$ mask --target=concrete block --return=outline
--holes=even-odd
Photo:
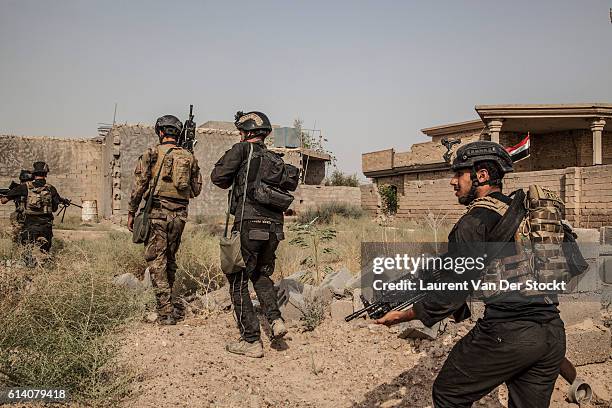
[[[287,322],[299,321],[303,316],[304,300],[301,294],[294,293],[290,293],[290,294],[285,303],[279,306],[280,311],[283,319]]]
[[[590,228],[573,228],[574,232],[578,235],[577,240],[578,243],[600,243],[600,233],[598,229]]]
[[[415,321],[406,322],[399,324],[399,333],[398,337],[405,339],[411,338],[414,339],[422,339],[433,340],[437,338],[438,332],[441,322],[436,323],[432,327],[428,327],[424,325],[419,320],[413,320]]]
[[[319,286],[316,287],[311,285],[305,284],[303,289],[302,294],[305,299],[316,299],[325,303],[326,304],[330,304],[334,298],[334,294],[329,288],[328,286],[323,287]]]
[[[591,320],[587,320],[583,322],[566,328],[566,357],[576,366],[604,362],[610,357],[611,345],[611,337],[610,330],[602,325],[596,324]]]
[[[605,245],[612,245],[612,226],[603,226],[600,230],[601,233],[600,238],[600,242]]]
[[[321,283],[320,287],[327,287],[335,295],[342,296],[346,295],[345,290],[348,284],[352,282],[353,276],[346,268],[341,269],[341,270],[327,275]]]
[[[342,300],[336,300],[331,303],[330,308],[332,320],[339,321],[344,321],[344,318],[352,313],[353,313],[353,300]]]
[[[612,252],[610,253],[601,254],[598,260],[598,272],[599,278],[603,283],[608,284],[612,284]]]
[[[575,325],[589,319],[598,323],[601,318],[601,311],[600,313],[601,306],[600,302],[596,302],[572,301],[571,299],[565,300],[561,299],[558,307],[560,311],[560,315],[566,327]]]

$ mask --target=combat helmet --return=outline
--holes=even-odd
[[[456,156],[451,165],[451,169],[454,171],[473,168],[478,162],[489,161],[496,163],[500,171],[504,174],[513,172],[513,164],[512,159],[508,152],[498,143],[490,141],[476,141],[460,147],[456,152]]]
[[[42,161],[38,161],[33,163],[33,169],[32,174],[37,175],[46,175],[49,171],[49,167],[46,162]]]
[[[32,177],[32,172],[27,170],[22,169],[20,172],[19,177],[19,179],[20,183],[24,183],[32,180],[33,176]]]
[[[266,134],[272,132],[272,126],[268,118],[263,112],[253,111],[245,113],[239,110],[235,115],[235,120],[234,124],[238,130],[247,132],[252,131],[262,134]]]
[[[160,130],[164,130],[164,135],[169,136],[177,136],[181,134],[183,127],[183,123],[176,117],[172,115],[165,115],[157,119],[155,126],[155,132],[159,138],[160,134]]]
[[[461,204],[468,205],[476,198],[476,188],[483,185],[491,185],[501,187],[502,183],[501,179],[507,173],[513,172],[513,164],[512,159],[508,152],[498,143],[490,141],[475,141],[460,147],[456,152],[456,156],[451,165],[451,168],[454,172],[465,169],[470,169],[470,176],[472,183],[471,188],[467,196],[458,198]],[[476,165],[483,162],[489,162],[494,163],[498,170],[499,176],[484,182],[479,182],[477,176]]]

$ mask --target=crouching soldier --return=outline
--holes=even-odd
[[[49,171],[49,167],[45,162],[39,161],[33,164],[32,178],[28,181],[22,182],[9,191],[6,195],[1,198],[1,202],[5,205],[8,201],[13,200],[21,205],[23,209],[23,222],[19,236],[19,242],[23,244],[33,244],[39,247],[42,251],[47,252],[51,249],[53,233],[53,212],[57,211],[60,204],[70,202],[60,197],[55,187],[50,184],[46,181],[46,177]]]
[[[251,281],[260,303],[271,328],[273,337],[281,339],[287,332],[277,302],[277,296],[271,276],[274,271],[275,253],[280,241],[284,239],[283,224],[285,211],[293,198],[287,191],[294,191],[298,182],[298,172],[295,167],[284,164],[281,157],[267,149],[264,140],[272,131],[272,127],[266,115],[260,112],[238,113],[235,117],[235,124],[241,135],[241,140],[223,155],[215,165],[211,175],[212,182],[219,187],[225,189],[232,187],[230,211],[235,217],[233,231],[240,231],[241,252],[246,266],[236,273],[227,275],[231,297],[241,338],[238,342],[229,343],[226,347],[227,352],[253,357],[263,357],[263,349],[260,339],[260,326],[249,295],[248,282]],[[281,172],[284,176],[278,178]]]
[[[138,160],[134,174],[134,179],[129,203],[128,228],[133,231],[135,214],[143,198],[147,200],[152,193],[153,197],[150,213],[151,226],[149,235],[145,242],[145,255],[156,297],[158,318],[158,322],[163,325],[173,325],[184,317],[182,305],[174,295],[173,288],[177,268],[176,257],[187,218],[189,200],[199,195],[201,191],[202,181],[198,163],[193,154],[177,145],[177,140],[181,133],[183,125],[179,119],[171,115],[165,115],[156,120],[155,131],[159,138],[159,146],[148,148]]]
[[[454,346],[433,385],[433,406],[437,408],[456,407],[469,407],[502,383],[507,385],[509,393],[509,407],[526,407],[543,408],[548,407],[565,352],[565,336],[564,325],[559,315],[557,295],[553,293],[502,291],[491,291],[482,296],[486,306],[483,318],[478,320],[474,328]],[[450,168],[455,172],[450,183],[460,204],[467,205],[467,212],[462,216],[449,234],[449,257],[460,256],[476,259],[488,253],[491,248],[501,247],[493,260],[489,259],[485,270],[476,268],[456,277],[462,281],[483,279],[492,276],[498,285],[502,280],[521,282],[533,275],[530,258],[516,252],[515,232],[523,216],[511,218],[515,225],[507,231],[509,237],[500,242],[497,227],[514,201],[502,192],[504,174],[514,171],[512,159],[502,146],[490,141],[476,141],[460,147]],[[428,292],[425,299],[407,311],[391,311],[375,323],[390,325],[417,319],[430,326],[450,315],[465,316],[467,292]],[[545,237],[553,235],[553,230],[533,229]],[[555,218],[561,227],[560,219],[546,216],[545,222],[552,228]],[[543,206],[537,210],[541,215],[548,211],[544,204],[537,204]],[[514,198],[522,205],[524,198]],[[559,276],[563,277],[563,271],[558,269]]]

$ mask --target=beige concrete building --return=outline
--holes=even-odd
[[[8,187],[11,180],[17,179],[21,169],[30,169],[34,161],[43,160],[50,165],[49,182],[56,186],[60,194],[78,203],[87,200],[96,200],[99,216],[119,220],[126,219],[133,174],[137,159],[147,147],[158,143],[153,126],[138,124],[116,124],[102,137],[78,139],[0,135],[0,150],[4,152],[0,157],[0,185]],[[217,188],[210,180],[210,172],[220,156],[241,138],[232,122],[209,121],[197,128],[198,143],[194,151],[201,168],[204,182],[202,194],[190,203],[190,217],[222,214],[226,209],[227,191]],[[306,148],[274,147],[273,136],[267,139],[271,149],[284,154],[284,159],[302,170],[303,183],[298,187],[292,209],[298,213],[306,207],[329,201],[358,202],[360,197],[359,188],[342,188],[321,186],[326,174],[326,166],[331,160],[331,155]],[[11,205],[0,206],[0,218],[6,218],[15,208]],[[72,216],[80,216],[80,209],[71,206],[67,213]]]
[[[362,206],[372,213],[380,212],[380,198],[376,187],[382,185],[394,185],[398,193],[398,217],[419,221],[429,213],[446,216],[449,221],[455,221],[464,211],[464,207],[458,204],[449,185],[450,179],[449,165],[444,161],[442,156],[446,150],[440,143],[443,138],[461,139],[461,144],[480,139],[496,141],[507,147],[517,144],[529,133],[531,142],[530,157],[516,163],[515,172],[506,176],[504,188],[506,192],[533,184],[539,184],[557,191],[566,203],[568,220],[581,227],[599,227],[603,225],[612,225],[612,104],[591,104],[511,105],[479,105],[474,107],[480,119],[426,128],[421,130],[431,141],[414,144],[407,152],[397,152],[393,149],[362,154],[362,168],[365,175],[373,180],[374,186],[362,188]]]

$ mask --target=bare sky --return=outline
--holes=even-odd
[[[289,125],[299,116],[307,127],[321,127],[342,171],[361,173],[361,153],[392,147],[406,151],[412,143],[426,140],[419,128],[476,118],[475,104],[520,103],[612,102],[612,26],[609,15],[612,0],[542,1],[259,1],[176,1],[0,0],[0,134],[82,137],[96,136],[97,122],[111,122],[114,103],[118,103],[118,122],[153,123],[156,117],[170,113],[185,119],[189,103],[196,105],[196,121],[231,120],[236,110],[264,110],[275,124]]]

